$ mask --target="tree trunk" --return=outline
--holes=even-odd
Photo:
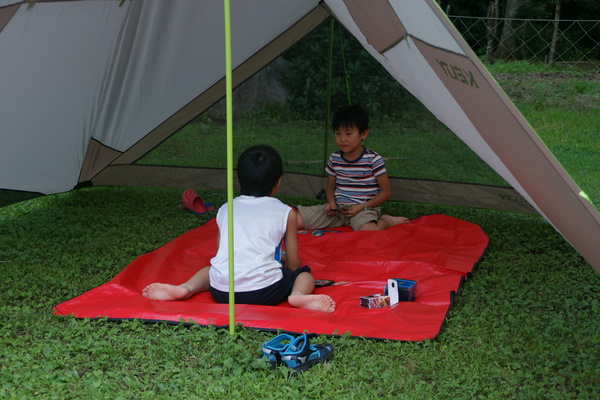
[[[485,61],[488,64],[494,64],[494,49],[498,24],[498,19],[499,9],[498,11],[499,0],[491,0],[488,7],[487,34],[487,47]]]
[[[517,47],[515,32],[518,25],[517,21],[513,21],[517,14],[519,9],[528,0],[507,0],[506,6],[505,19],[500,40],[496,54],[495,54],[497,58],[508,59],[516,59],[515,54]]]
[[[451,5],[448,3],[445,10],[445,14],[448,15],[449,15]],[[436,1],[441,9],[443,8],[442,0],[436,0]]]
[[[288,91],[280,81],[283,71],[287,68],[288,62],[283,59],[283,57],[278,57],[265,67],[233,90],[234,117],[238,118],[240,114],[258,109],[265,104],[274,104],[283,105],[288,97]],[[211,119],[222,120],[226,118],[226,110],[225,97],[208,109],[207,114]]]
[[[556,0],[555,20],[551,44],[550,49],[547,60],[547,64],[553,64],[555,60],[556,46],[559,30],[559,24],[561,8],[561,0]]]

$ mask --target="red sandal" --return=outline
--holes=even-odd
[[[189,210],[193,213],[199,215],[204,214],[209,211],[213,211],[214,209],[213,203],[207,203],[205,204],[201,196],[200,196],[192,189],[186,189],[182,194],[182,203],[185,208]]]

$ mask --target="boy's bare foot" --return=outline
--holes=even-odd
[[[161,283],[152,283],[142,290],[142,295],[150,299],[167,301],[172,300],[180,300],[188,298],[191,294],[189,290],[184,287]]]
[[[388,215],[382,215],[381,214],[380,219],[385,221],[390,227],[393,226],[410,222],[409,218],[397,216],[399,217]]]
[[[290,295],[288,298],[288,302],[294,307],[302,308],[325,312],[331,313],[335,311],[336,304],[334,300],[330,296],[321,294],[310,294],[308,295]]]

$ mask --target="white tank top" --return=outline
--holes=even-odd
[[[286,230],[288,216],[291,209],[276,198],[268,197],[239,196],[233,200],[235,292],[244,292],[262,289],[278,281],[282,278],[281,264],[275,259],[276,250],[281,242]],[[216,256],[211,259],[210,280],[210,285],[214,288],[221,291],[229,292],[228,235],[228,228],[227,203],[218,210],[217,219],[220,235],[220,240]]]

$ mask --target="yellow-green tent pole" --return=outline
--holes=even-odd
[[[229,321],[230,335],[233,335],[235,331],[235,304],[234,281],[234,260],[233,215],[233,147],[232,88],[231,32],[230,5],[230,0],[224,0],[225,33],[226,83],[226,113],[227,135],[227,169],[228,231],[229,289]]]

